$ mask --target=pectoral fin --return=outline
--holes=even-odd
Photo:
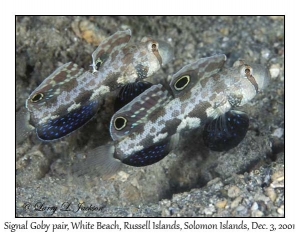
[[[98,147],[86,153],[85,157],[87,158],[82,161],[77,163],[72,166],[72,173],[77,176],[88,175],[93,176],[91,177],[100,176],[103,178],[107,178],[113,175],[118,171],[122,164],[119,160],[114,158],[114,151],[115,149],[113,144],[112,143],[108,143],[108,144]]]
[[[249,125],[249,118],[245,113],[238,111],[231,110],[227,112],[223,115],[209,122],[205,125],[203,134],[204,144],[209,148],[214,151],[226,151],[235,147],[243,140],[247,132]]]

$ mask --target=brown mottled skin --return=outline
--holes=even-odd
[[[256,85],[258,86],[260,90],[264,88],[269,78],[268,72],[263,66],[255,64],[247,65],[253,68],[251,72],[253,77],[255,77],[255,85],[247,79],[247,75],[244,63],[239,66],[227,69],[223,67],[226,57],[225,55],[218,55],[211,57],[202,59],[183,68],[174,75],[170,84],[175,98],[170,100],[164,96],[163,87],[159,85],[154,86],[143,93],[143,94],[121,109],[113,116],[111,123],[111,133],[118,151],[122,151],[122,155],[114,155],[122,159],[134,153],[142,148],[146,148],[159,141],[172,136],[176,133],[180,133],[183,130],[187,130],[199,127],[204,124],[208,118],[215,118],[223,114],[232,108],[229,98],[233,96],[239,96],[239,101],[235,103],[234,107],[242,105],[251,100],[256,94]],[[166,98],[166,101],[144,109],[144,113],[140,113],[138,120],[138,125],[132,128],[131,122],[135,123],[132,114],[141,108],[142,104],[137,104],[145,97],[154,92],[158,94],[158,99]],[[178,91],[173,85],[178,79],[185,75],[190,75],[191,79],[189,84],[182,90]],[[116,131],[113,124],[114,120],[121,116],[128,118],[128,122],[125,128],[120,131]],[[131,147],[134,142],[135,147]],[[125,134],[126,130],[130,132]]]
[[[172,49],[166,42],[159,42],[148,37],[143,38],[140,44],[128,45],[131,35],[131,30],[117,32],[103,41],[98,47],[92,55],[93,62],[93,72],[86,71],[80,68],[75,64],[71,62],[60,67],[42,82],[32,93],[28,98],[26,102],[26,107],[30,114],[31,122],[37,129],[47,122],[62,118],[67,114],[75,111],[91,101],[98,100],[98,107],[94,110],[93,115],[97,113],[96,109],[100,107],[104,95],[128,83],[134,82],[138,79],[148,77],[152,75],[161,68],[161,60],[163,57],[163,63],[168,63],[172,57]],[[144,68],[141,74],[139,70],[141,64]],[[153,52],[151,46],[153,45],[158,48]],[[59,138],[66,135],[59,135]]]
[[[110,130],[113,142],[96,148],[87,153],[87,158],[83,163],[74,165],[73,170],[76,174],[81,175],[86,173],[107,176],[111,175],[119,169],[122,163],[134,166],[142,166],[149,165],[158,161],[167,155],[176,145],[178,139],[178,135],[183,131],[189,130],[200,127],[206,123],[208,118],[214,119],[222,115],[233,107],[240,106],[248,102],[257,94],[256,85],[259,91],[267,85],[269,77],[268,71],[261,65],[245,63],[244,61],[239,61],[234,67],[225,69],[224,66],[226,59],[226,55],[216,55],[211,57],[201,59],[196,62],[184,67],[173,76],[170,85],[173,94],[171,97],[168,93],[160,84],[152,86],[121,109],[112,117]],[[116,128],[115,121],[121,119],[125,119],[120,130]],[[186,76],[190,78],[184,83],[177,81]],[[247,78],[249,71],[255,82],[251,81]]]

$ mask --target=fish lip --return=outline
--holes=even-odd
[[[172,46],[168,43],[164,41],[158,40],[157,41],[159,44],[159,53],[162,59],[162,66],[163,66],[170,62],[174,57],[174,50]]]
[[[243,60],[243,65],[240,65],[240,71],[244,76],[244,64],[246,64],[252,68],[252,75],[256,82],[258,86],[258,91],[260,91],[266,88],[268,85],[270,81],[271,76],[270,75],[269,68],[265,65],[249,62]]]
[[[264,66],[265,65],[255,64],[251,64],[254,70],[254,74],[253,75],[255,78],[257,83],[258,83],[260,91],[261,90],[265,89],[268,85],[270,81],[271,75],[270,77],[270,73],[268,67]]]

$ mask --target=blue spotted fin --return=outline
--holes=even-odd
[[[64,110],[66,111],[61,111],[60,117],[53,119],[55,120],[50,119],[45,123],[36,125],[36,131],[39,138],[43,140],[53,140],[61,138],[71,133],[85,124],[92,119],[97,112],[99,108],[99,100],[89,101],[81,102],[80,107],[77,107],[70,111]]]
[[[147,122],[149,115],[154,113],[158,109],[158,106],[164,106],[170,101],[172,97],[168,95],[168,91],[164,89],[162,85],[158,84],[159,85],[154,85],[148,89],[138,96],[128,104],[126,105],[114,114],[111,120],[110,127],[110,133],[113,140],[118,140],[124,137],[128,134],[134,129],[135,131],[140,129],[143,125],[143,123]]]
[[[151,165],[161,160],[166,156],[168,155],[172,148],[171,145],[171,138],[166,138],[165,140],[155,143],[148,147],[134,153],[129,156],[122,159],[121,158],[122,163],[132,166],[138,167]]]
[[[185,66],[172,76],[172,79],[170,83],[170,86],[175,97],[179,96],[190,91],[198,82],[205,78],[210,77],[214,74],[218,73],[223,67],[226,60],[226,55],[222,54],[210,57],[204,58],[199,59],[198,61],[191,64]]]
[[[92,55],[93,65],[92,63],[93,68],[93,72],[99,71],[104,62],[108,59],[108,57],[112,55],[115,51],[120,50],[125,47],[128,43],[131,37],[131,30],[130,29],[123,31],[119,31],[107,38],[102,41]]]
[[[77,176],[89,175],[94,177],[95,176],[100,176],[103,178],[108,178],[117,172],[120,168],[122,164],[119,160],[114,158],[115,150],[114,146],[111,142],[107,144],[96,148],[86,153],[85,156],[86,158],[82,161],[77,163],[72,166],[72,173]]]
[[[249,125],[249,120],[248,116],[244,113],[239,111],[231,110],[213,120],[207,123],[204,128],[203,135],[204,144],[210,149],[214,151],[226,151],[231,149],[237,146],[244,138],[247,132]]]
[[[136,97],[152,86],[153,84],[149,82],[144,81],[140,81],[140,82],[129,83],[121,88],[117,97],[115,101],[114,110],[116,112],[124,106],[129,103]]]

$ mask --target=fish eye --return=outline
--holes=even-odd
[[[175,89],[179,91],[182,90],[189,84],[190,80],[190,76],[189,75],[185,75],[181,77],[175,82],[174,87]]]
[[[117,131],[118,129],[118,131],[123,129],[127,124],[127,120],[123,117],[117,117],[114,121],[114,126]]]
[[[31,102],[35,102],[33,103],[38,102],[43,99],[44,95],[43,93],[36,93],[36,95],[35,93],[31,99],[30,98]]]
[[[96,63],[96,67],[98,71],[103,63],[103,61],[99,58],[98,58],[95,63]]]
[[[246,74],[250,74],[250,69],[248,68],[246,68],[245,71]]]
[[[245,64],[243,67],[243,69],[242,69],[246,75],[251,75],[252,73],[252,67],[249,65]]]
[[[159,46],[157,42],[152,40],[152,42],[151,40],[148,44],[148,50],[153,52],[157,51]]]
[[[244,69],[245,74],[245,78],[247,78],[254,87],[256,91],[257,94],[258,92],[258,85],[254,76],[253,75],[253,71],[251,66],[247,65],[246,66]]]

